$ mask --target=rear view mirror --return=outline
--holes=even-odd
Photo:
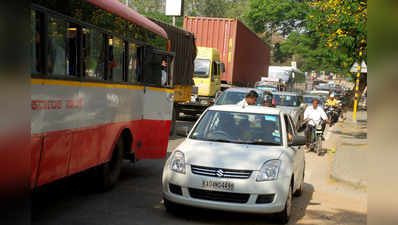
[[[300,107],[305,108],[307,107],[307,104],[306,103],[302,103],[301,102]]]
[[[298,136],[298,135],[294,137],[293,136],[293,140],[291,145],[294,146],[302,146],[306,144],[306,140],[305,136]]]
[[[221,63],[221,72],[226,72],[225,64],[223,63]]]

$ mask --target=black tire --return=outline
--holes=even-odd
[[[316,147],[317,145],[316,149],[318,149],[316,151],[318,155],[321,155],[322,149],[322,141],[321,137],[317,137],[317,142]]]
[[[119,139],[115,146],[113,150],[112,155],[110,160],[99,167],[99,181],[101,189],[105,191],[113,188],[117,182],[119,178],[121,170],[121,166],[123,157],[124,144],[122,138],[119,138]]]
[[[289,188],[288,196],[285,205],[284,210],[281,212],[276,214],[276,218],[278,223],[281,224],[287,224],[289,221],[291,213],[292,197],[292,185],[290,185]]]
[[[302,186],[304,186],[304,182],[305,172],[304,173],[303,171],[302,181],[301,179],[300,187],[295,191],[293,195],[294,197],[298,197],[302,195],[304,191],[304,187]],[[305,171],[305,167],[304,170]]]
[[[179,205],[168,200],[164,198],[163,199],[164,206],[166,210],[166,211],[170,213],[175,214],[179,211],[180,207]]]

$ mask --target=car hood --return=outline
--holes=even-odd
[[[243,170],[259,170],[264,163],[265,162],[272,159],[279,159],[283,150],[283,146],[270,146],[252,145],[228,143],[216,142],[202,141],[187,139],[177,149],[184,152],[186,163],[190,165],[194,165],[219,168]]]

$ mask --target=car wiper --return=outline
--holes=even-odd
[[[233,143],[233,141],[224,139],[206,139],[204,140],[209,141],[222,142],[227,143]]]
[[[252,142],[238,142],[241,143],[255,145],[269,145],[276,146],[280,146],[280,143],[270,142],[254,141]]]

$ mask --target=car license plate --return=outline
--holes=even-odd
[[[229,191],[233,191],[234,185],[232,182],[220,181],[202,180],[202,187],[206,188],[204,189],[218,190]]]

